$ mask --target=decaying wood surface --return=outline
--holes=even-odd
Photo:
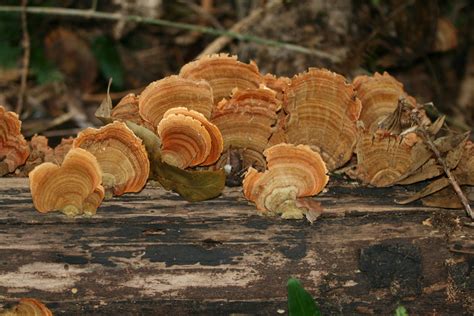
[[[23,297],[33,297],[41,300],[57,315],[149,315],[183,314],[224,315],[234,313],[272,315],[287,311],[286,298],[286,283],[290,275],[299,278],[320,304],[324,314],[362,314],[391,315],[400,302],[414,315],[460,315],[473,313],[474,272],[472,268],[474,247],[474,228],[458,224],[457,218],[465,219],[463,212],[414,206],[397,206],[392,200],[407,195],[404,188],[368,189],[349,184],[329,186],[328,191],[318,198],[326,211],[312,226],[307,221],[286,221],[276,218],[261,217],[255,214],[255,207],[244,200],[239,189],[227,189],[221,197],[206,202],[188,203],[176,195],[158,188],[147,187],[139,194],[130,194],[104,202],[93,218],[70,219],[61,214],[40,214],[33,209],[27,179],[0,178],[0,302],[5,307]]]

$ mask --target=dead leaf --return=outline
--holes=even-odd
[[[438,117],[435,122],[432,123],[427,129],[427,131],[430,135],[435,136],[439,131],[442,127],[445,121],[445,116],[440,116],[442,117]]]
[[[422,201],[423,205],[433,207],[448,208],[455,209],[459,209],[464,208],[458,196],[452,188],[453,187],[447,187],[433,194],[423,198]],[[469,200],[469,194],[471,190],[474,194],[474,188],[470,187],[464,187],[463,190]]]
[[[442,171],[442,166],[437,167],[433,166],[434,159],[429,159],[433,156],[433,152],[422,142],[415,145],[412,151],[412,161],[415,162],[407,172],[398,179],[395,183],[400,184],[410,184],[432,178],[443,173],[439,173],[438,168]],[[469,135],[468,132],[464,134],[454,134],[438,138],[434,142],[441,154],[446,153],[453,152],[450,156],[451,164],[456,166],[459,162],[462,155],[464,146]]]
[[[444,172],[442,167],[438,165],[435,159],[430,159],[414,173],[406,178],[402,180],[397,182],[397,184],[402,185],[412,184],[429,179],[433,178],[440,175]]]
[[[165,189],[175,191],[188,201],[201,201],[213,198],[220,195],[225,186],[225,180],[226,176],[224,170],[208,171],[183,170],[165,163],[161,160],[161,152],[160,148],[161,144],[159,137],[146,128],[128,121],[126,124],[136,135],[141,138],[147,150],[150,161],[150,179],[157,180]]]
[[[396,203],[401,204],[407,204],[434,193],[441,190],[447,186],[450,185],[448,178],[443,177],[441,178],[436,180],[432,182],[420,191],[414,194],[410,197],[406,199],[402,200],[395,200]]]
[[[464,137],[458,145],[447,153],[445,161],[448,168],[450,169],[454,169],[458,164],[461,158],[464,151],[466,142],[469,138],[471,132],[463,134],[465,136]]]
[[[101,103],[98,109],[97,109],[95,113],[95,117],[102,121],[105,124],[112,123],[113,119],[111,118],[112,108],[113,108],[112,101],[110,95],[110,89],[112,82],[112,78],[109,80],[106,97]]]

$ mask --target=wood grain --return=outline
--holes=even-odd
[[[400,206],[393,203],[394,197],[401,198],[407,194],[404,188],[370,189],[351,184],[332,184],[326,193],[316,199],[321,202],[325,210],[321,218],[312,225],[304,221],[286,221],[257,215],[253,206],[243,199],[239,189],[228,189],[216,200],[190,204],[173,193],[149,186],[138,194],[130,194],[104,202],[95,217],[71,219],[58,213],[40,214],[33,209],[27,179],[0,178],[0,302],[7,306],[22,297],[34,297],[46,303],[56,315],[155,315],[176,314],[215,315],[242,314],[276,315],[278,310],[286,312],[286,282],[290,276],[298,277],[320,304],[324,315],[337,314],[360,314],[391,315],[400,301],[413,314],[461,315],[472,313],[474,275],[472,268],[473,228],[457,225],[456,218],[463,217],[463,212],[412,206]],[[431,226],[422,223],[429,218]]]

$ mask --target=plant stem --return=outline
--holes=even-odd
[[[219,36],[226,36],[235,39],[252,42],[263,45],[276,47],[293,51],[309,55],[323,57],[335,62],[339,61],[339,57],[332,55],[328,53],[294,44],[264,38],[247,34],[242,34],[237,32],[225,30],[221,30],[209,27],[160,19],[148,18],[135,15],[130,15],[124,16],[118,13],[112,13],[81,9],[74,9],[54,7],[45,7],[29,6],[25,11],[30,14],[45,15],[67,16],[117,21],[118,20],[162,26],[204,33]],[[22,8],[18,6],[0,6],[0,12],[13,12],[22,13]]]

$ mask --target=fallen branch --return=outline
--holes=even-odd
[[[99,19],[115,21],[120,20],[146,24],[162,26],[198,32],[219,36],[224,36],[238,40],[251,42],[262,45],[276,47],[305,54],[310,55],[327,58],[332,61],[339,58],[327,53],[317,50],[289,43],[264,38],[247,34],[243,34],[228,30],[221,30],[209,27],[160,19],[150,18],[134,15],[129,15],[125,16],[119,13],[115,13],[101,12],[89,9],[75,9],[52,7],[42,7],[30,6],[24,10],[30,14],[45,15],[64,16]],[[22,7],[16,6],[0,6],[0,12],[11,12],[22,13]]]

